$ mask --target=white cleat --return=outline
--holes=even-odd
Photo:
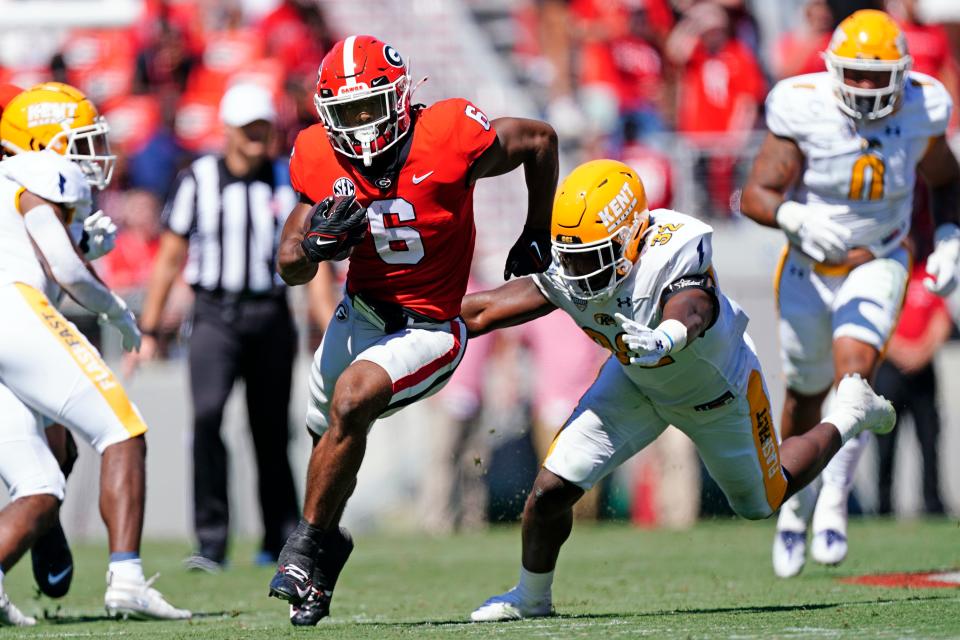
[[[489,622],[519,620],[527,618],[550,616],[555,614],[549,594],[544,600],[537,602],[524,602],[515,588],[507,592],[489,599],[477,609],[471,613],[471,621],[476,622]]]
[[[22,627],[33,626],[37,624],[37,620],[30,616],[24,614],[11,602],[6,594],[0,592],[0,627],[7,626],[17,626]]]
[[[805,565],[806,555],[806,531],[798,532],[783,530],[777,530],[773,545],[772,562],[775,575],[781,578],[790,578],[799,574]]]
[[[845,535],[839,531],[834,529],[828,529],[814,533],[811,549],[811,556],[816,562],[827,565],[838,565],[846,558],[848,549],[847,539]]]
[[[844,412],[854,417],[859,428],[857,433],[868,430],[878,434],[890,433],[896,424],[896,412],[892,404],[884,397],[876,393],[868,383],[858,374],[848,374],[840,382],[837,387],[833,412],[839,413]]]
[[[190,619],[192,615],[190,611],[176,608],[166,601],[160,592],[151,587],[159,574],[143,582],[123,582],[108,572],[107,578],[108,584],[104,600],[107,613],[110,617],[119,618],[181,620]]]

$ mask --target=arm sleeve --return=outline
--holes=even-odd
[[[673,254],[663,270],[666,275],[658,295],[661,306],[664,302],[664,297],[674,282],[687,276],[694,276],[712,272],[712,245],[710,232],[693,236]]]
[[[925,121],[917,128],[926,129],[926,137],[938,137],[946,133],[953,108],[952,98],[942,83],[935,79],[928,76],[922,76],[923,80],[919,81],[919,87],[923,92]],[[911,77],[911,81],[916,81]]]
[[[705,233],[690,239],[674,256],[666,270],[668,275],[659,292],[659,307],[661,311],[669,299],[684,290],[694,288],[704,290],[714,301],[714,315],[706,329],[712,327],[719,314],[719,291],[712,265],[712,233]]]
[[[298,144],[302,138],[298,135],[291,153],[289,164],[289,171],[290,183],[292,187],[298,194],[305,195],[305,189],[303,185],[303,168],[302,155],[296,153]]]
[[[766,125],[769,131],[777,136],[796,139],[797,135],[791,119],[792,111],[790,102],[789,87],[782,81],[771,90],[766,99],[765,108]]]
[[[188,237],[194,228],[197,212],[197,184],[195,174],[187,168],[179,174],[173,194],[167,202],[162,213],[161,222],[165,228],[182,237]]]
[[[485,113],[467,100],[453,100],[451,105],[452,115],[451,113],[452,123],[459,146],[460,151],[469,166],[487,150],[493,143],[497,135]]]
[[[73,298],[80,304],[94,313],[112,315],[120,309],[113,293],[90,273],[86,265],[76,252],[75,247],[66,229],[50,205],[42,205],[29,210],[24,216],[24,223],[28,233],[44,259],[57,283]]]

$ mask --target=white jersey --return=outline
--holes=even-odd
[[[660,406],[694,407],[714,401],[730,393],[738,395],[746,388],[751,353],[743,337],[749,319],[736,302],[728,298],[717,288],[719,313],[715,323],[706,333],[679,352],[668,355],[654,368],[630,364],[623,331],[614,316],[620,313],[648,327],[656,327],[661,321],[661,298],[668,285],[685,276],[709,273],[717,280],[712,268],[712,227],[690,216],[666,209],[651,211],[650,229],[644,238],[639,260],[629,275],[609,298],[586,301],[572,298],[557,276],[554,265],[546,273],[535,276],[534,280],[549,301],[570,315],[589,337],[612,353],[620,362],[629,378],[651,400]]]
[[[766,98],[767,128],[775,135],[792,139],[798,144],[806,160],[801,181],[790,198],[802,203],[822,203],[845,206],[830,216],[854,232],[849,245],[868,247],[879,257],[885,256],[898,247],[909,231],[916,171],[932,137],[944,135],[952,107],[951,98],[940,82],[924,74],[909,72],[900,105],[893,114],[875,121],[855,121],[840,111],[834,92],[834,80],[828,72],[822,72],[788,78],[779,82]]]
[[[28,191],[49,201],[71,205],[90,200],[90,189],[81,170],[75,163],[52,151],[24,152],[0,161],[0,285],[16,282],[25,283],[46,294],[52,299],[56,299],[59,287],[47,274],[27,232],[19,206],[20,195],[24,191]]]

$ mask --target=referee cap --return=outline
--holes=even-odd
[[[272,123],[276,120],[276,112],[271,94],[268,90],[256,84],[236,84],[227,90],[220,103],[220,119],[226,125],[236,127],[242,127],[258,120],[262,120]]]

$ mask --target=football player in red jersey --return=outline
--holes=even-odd
[[[430,106],[412,105],[408,65],[394,48],[373,37],[358,34],[336,44],[321,63],[315,101],[321,122],[300,132],[291,159],[291,181],[301,200],[284,225],[277,271],[290,286],[307,283],[315,276],[320,261],[350,258],[345,297],[335,313],[312,365],[307,423],[315,442],[309,465],[303,518],[281,552],[279,569],[270,584],[270,594],[292,603],[292,624],[315,624],[328,613],[334,583],[353,545],[338,523],[355,483],[371,423],[439,390],[460,362],[466,346],[466,329],[459,315],[474,247],[473,189],[477,179],[501,175],[523,165],[529,195],[526,225],[507,257],[505,278],[545,271],[550,261],[550,211],[558,174],[557,139],[548,123],[512,117],[491,121],[475,106],[462,98],[443,100]]]

